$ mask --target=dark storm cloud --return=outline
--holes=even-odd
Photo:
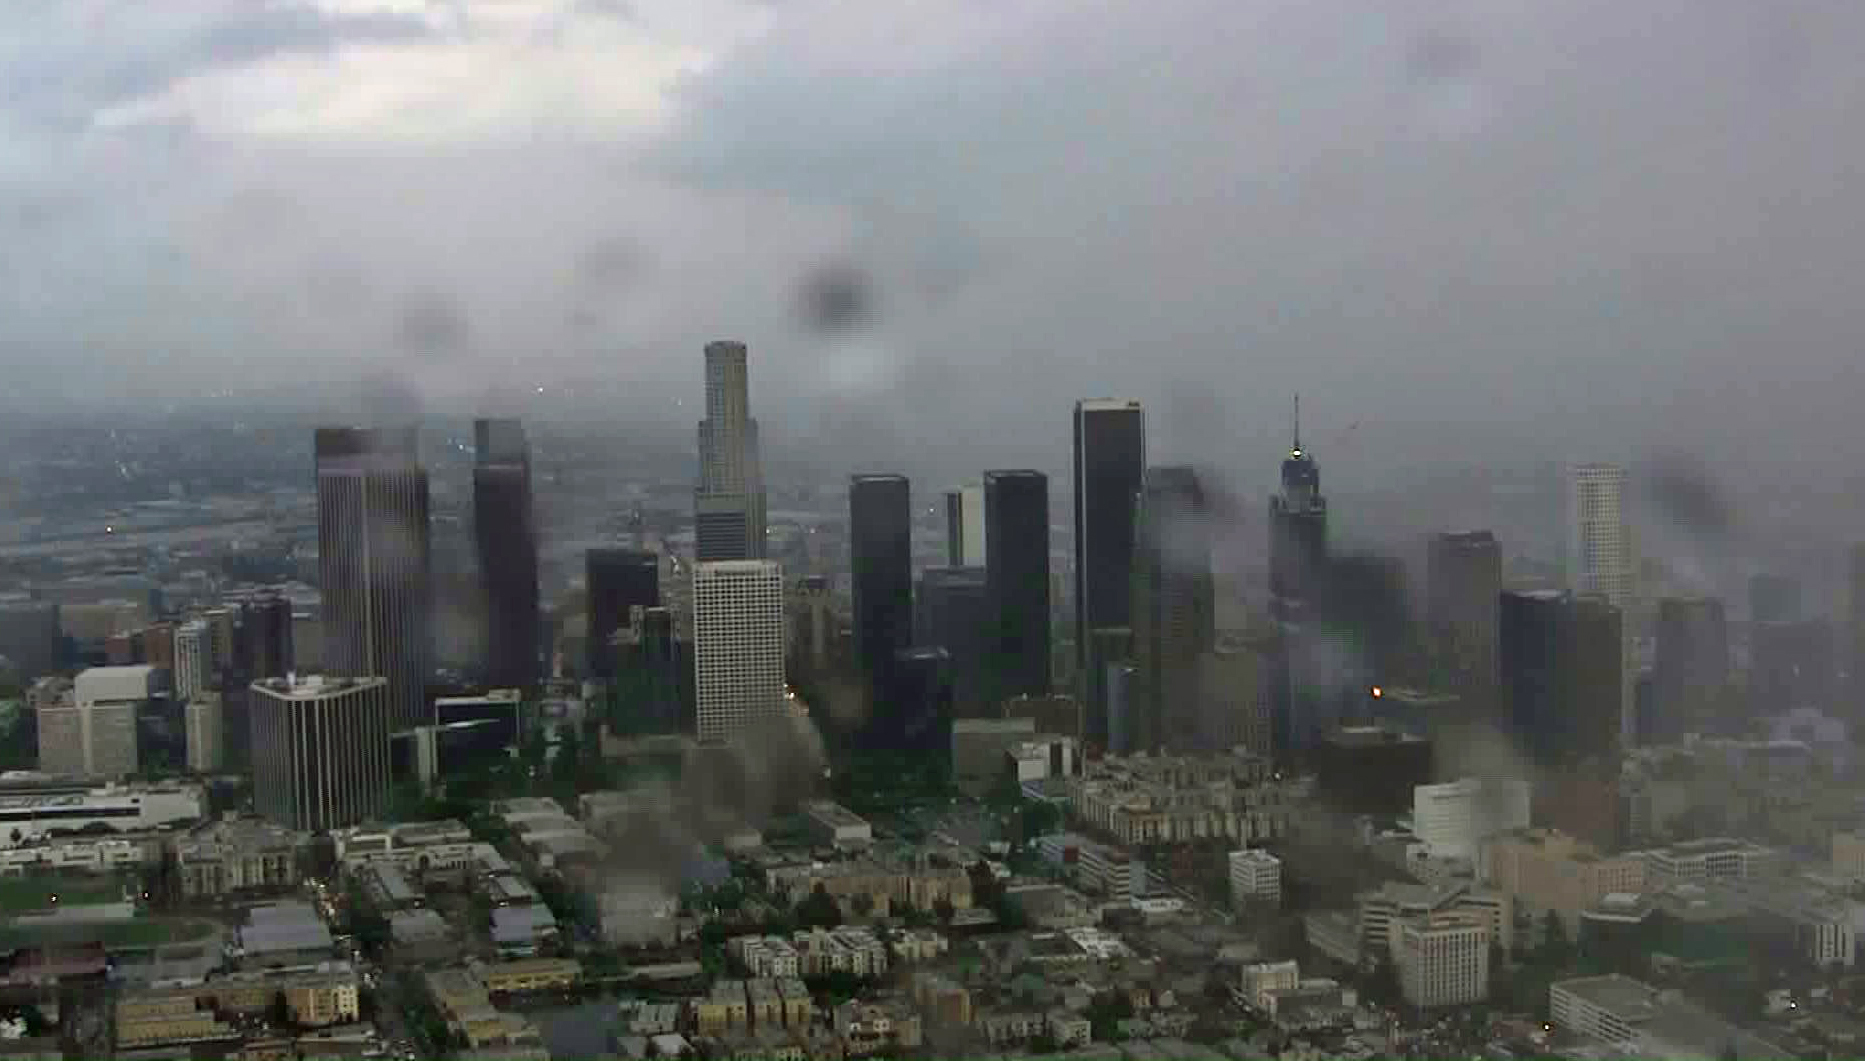
[[[471,331],[466,309],[455,297],[434,289],[411,293],[398,305],[394,328],[395,343],[402,351],[420,358],[441,358],[460,353],[469,343]]]
[[[280,380],[314,358],[350,371],[405,354],[380,302],[354,311],[305,297],[306,262],[346,260],[373,290],[441,289],[461,306],[476,350],[527,350],[527,360],[453,359],[416,381],[429,395],[599,379],[682,425],[670,396],[696,393],[700,344],[719,333],[742,334],[754,349],[754,395],[771,436],[846,452],[850,435],[950,457],[956,469],[1013,461],[1062,468],[1069,400],[1086,393],[1143,398],[1172,459],[1217,462],[1242,496],[1260,496],[1286,438],[1288,394],[1308,392],[1333,424],[1366,423],[1353,460],[1324,451],[1330,483],[1400,465],[1691,451],[1733,483],[1769,463],[1846,474],[1865,461],[1854,412],[1865,399],[1865,309],[1849,288],[1865,266],[1858,229],[1865,75],[1847,46],[1865,35],[1865,6],[1833,0],[1702,0],[1285,4],[1266,0],[874,4],[629,0],[629,17],[600,17],[594,0],[459,0],[472,33],[434,32],[418,19],[244,3],[127,5],[94,26],[55,3],[0,13],[0,158],[0,220],[55,189],[79,198],[22,246],[0,244],[0,315],[52,365],[86,357],[125,389],[202,387],[230,363],[252,378],[269,370],[251,351],[275,351]],[[820,262],[859,262],[875,308],[854,332],[826,332],[800,296]],[[214,238],[215,202],[259,184],[293,204],[264,246],[240,254]],[[644,276],[590,248],[623,231],[653,262]],[[92,121],[117,100],[114,121],[173,124],[153,139]],[[916,400],[915,379],[957,380],[939,402]],[[58,142],[35,115],[75,116]],[[270,68],[265,55],[346,59]],[[157,366],[144,353],[153,338],[177,353]]]

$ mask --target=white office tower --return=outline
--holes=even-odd
[[[706,417],[698,426],[699,480],[695,497],[695,556],[699,562],[763,558],[765,546],[765,498],[756,420],[749,416],[747,348],[742,342],[719,341],[708,343],[704,349]]]
[[[1604,463],[1575,464],[1569,471],[1567,563],[1570,586],[1576,593],[1601,595],[1618,608],[1625,609],[1634,597],[1634,560],[1624,514],[1624,497],[1628,478],[1623,467]]]
[[[701,741],[722,741],[763,720],[783,717],[786,701],[784,661],[784,597],[781,567],[775,562],[756,560],[703,562],[694,566],[693,580],[694,659],[697,707],[697,735]]]
[[[39,765],[42,772],[110,777],[132,774],[138,769],[137,716],[140,709],[160,691],[159,669],[148,665],[91,668],[77,674],[70,695],[38,708]]]
[[[1499,834],[1530,825],[1531,790],[1527,781],[1515,778],[1465,778],[1452,782],[1414,787],[1413,831],[1433,857],[1476,860],[1484,841]]]
[[[1246,849],[1229,853],[1228,857],[1230,885],[1233,907],[1239,909],[1249,905],[1276,907],[1281,903],[1281,861],[1266,851],[1258,849]]]
[[[317,833],[353,825],[381,814],[391,788],[390,749],[391,690],[386,678],[294,677],[256,681],[251,688],[250,718],[256,810],[264,817],[292,829]]]
[[[948,490],[944,494],[947,550],[947,566],[982,567],[986,565],[984,492],[982,484],[976,483]]]
[[[213,773],[222,768],[224,753],[224,708],[221,694],[211,691],[204,691],[188,701],[184,709],[187,763],[190,770],[197,773]]]
[[[1567,576],[1570,588],[1576,593],[1601,596],[1622,612],[1622,737],[1628,747],[1635,742],[1633,683],[1638,669],[1632,665],[1631,647],[1636,626],[1631,610],[1635,598],[1636,560],[1623,509],[1628,477],[1623,466],[1607,463],[1581,463],[1569,468],[1567,498]]]
[[[1489,982],[1490,932],[1487,920],[1479,913],[1455,911],[1434,913],[1397,922],[1389,940],[1405,1001],[1418,1008],[1474,1004],[1486,1000]]]
[[[205,620],[195,619],[181,625],[174,633],[174,659],[173,690],[176,700],[191,701],[210,684],[209,678],[213,670],[214,636]]]

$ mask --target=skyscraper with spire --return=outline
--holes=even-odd
[[[1317,607],[1327,579],[1327,510],[1315,457],[1302,446],[1297,396],[1291,447],[1281,464],[1279,489],[1270,501],[1270,607],[1279,630],[1272,683],[1272,744],[1279,754],[1312,747],[1340,716],[1338,678],[1324,665],[1329,654],[1319,631],[1308,621]]]
[[[696,559],[701,562],[763,558],[765,554],[765,495],[759,449],[757,421],[749,415],[747,349],[742,342],[714,341],[704,347],[706,416],[698,425],[700,472],[695,498]]]
[[[1325,572],[1327,509],[1320,487],[1319,469],[1312,454],[1303,448],[1300,435],[1299,395],[1295,400],[1293,435],[1290,449],[1280,468],[1280,488],[1270,502],[1270,582],[1272,613],[1279,619],[1297,619],[1317,599]]]

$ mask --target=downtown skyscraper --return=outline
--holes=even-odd
[[[1199,685],[1202,656],[1213,648],[1215,639],[1214,594],[1211,566],[1212,526],[1206,493],[1194,468],[1174,466],[1147,469],[1137,517],[1137,550],[1132,569],[1132,650],[1136,683],[1130,711],[1135,747],[1145,750],[1202,751],[1217,747],[1218,734],[1205,732]]]
[[[781,716],[786,706],[784,590],[780,566],[765,560],[700,562],[693,573],[693,625],[698,739],[703,742],[722,742]]]
[[[1499,697],[1498,674],[1499,599],[1502,588],[1502,557],[1500,545],[1491,531],[1440,532],[1429,540],[1427,556],[1426,621],[1433,664],[1439,684],[1479,712],[1495,711]]]
[[[1635,669],[1632,664],[1633,606],[1636,588],[1636,568],[1631,537],[1624,510],[1628,480],[1624,466],[1597,462],[1572,465],[1567,472],[1567,571],[1569,588],[1578,594],[1600,596],[1620,612],[1623,636],[1621,674],[1625,687],[1620,698],[1625,713],[1621,723],[1622,737],[1629,744],[1637,730],[1632,709],[1632,683]]]
[[[849,485],[850,535],[856,661],[874,709],[880,711],[888,676],[897,654],[913,646],[913,616],[910,485],[906,476],[888,474],[859,474],[851,477]]]
[[[653,552],[604,546],[586,552],[585,584],[587,596],[586,671],[591,678],[605,679],[615,677],[618,657],[614,641],[618,632],[630,626],[633,608],[653,608],[661,605],[659,556]]]
[[[529,446],[522,424],[514,419],[479,419],[475,421],[475,463],[473,471],[474,536],[484,608],[484,658],[486,682],[496,687],[528,688],[538,681],[541,643],[537,539],[533,505]]]
[[[695,496],[696,560],[701,563],[718,560],[759,559],[765,556],[766,505],[756,420],[749,415],[747,347],[742,342],[718,341],[708,343],[704,349],[706,418],[698,424],[699,480]]]
[[[1309,622],[1323,595],[1328,573],[1326,501],[1321,492],[1319,470],[1312,453],[1305,450],[1300,441],[1298,399],[1291,446],[1280,467],[1280,488],[1270,501],[1270,609],[1279,629],[1272,682],[1271,726],[1273,746],[1278,753],[1310,750],[1339,719],[1342,709],[1331,666],[1332,656],[1316,624]]]
[[[324,662],[332,672],[354,677],[385,678],[391,722],[397,730],[430,723],[426,692],[432,657],[428,473],[418,460],[416,429],[319,428],[315,433],[319,558],[324,630]]]
[[[1078,671],[1089,679],[1084,685],[1091,690],[1100,684],[1093,681],[1095,631],[1131,626],[1136,506],[1146,471],[1145,416],[1139,401],[1116,399],[1090,399],[1076,402],[1073,419],[1074,613]],[[1105,704],[1088,704],[1090,739],[1105,741],[1104,725],[1096,724],[1105,714]]]
[[[990,648],[986,663],[985,683],[990,706],[1017,695],[1044,696],[1050,693],[1052,665],[1051,654],[1049,496],[1048,476],[1034,470],[997,470],[984,473],[986,521],[986,580],[992,624]]]

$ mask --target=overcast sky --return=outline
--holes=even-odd
[[[1865,211],[1861,207],[1864,6],[1853,0],[850,0],[17,0],[0,8],[0,330],[14,399],[119,399],[392,379],[435,408],[618,415],[690,425],[705,338],[736,336],[752,344],[754,400],[770,436],[882,454],[979,445],[1037,455],[1064,446],[1071,399],[1129,393],[1150,403],[1156,452],[1183,457],[1238,451],[1283,433],[1289,393],[1305,393],[1321,450],[1352,422],[1360,460],[1493,447],[1565,460],[1674,449],[1805,470],[1863,467]]]

